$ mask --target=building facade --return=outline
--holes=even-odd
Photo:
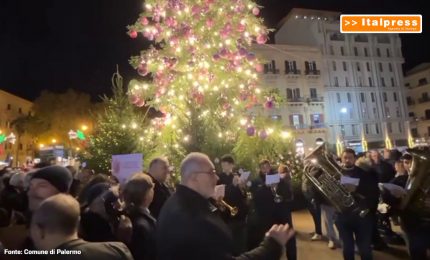
[[[253,50],[267,62],[264,66],[264,70],[261,76],[264,86],[277,89],[279,94],[285,102],[275,108],[264,110],[265,116],[270,117],[274,120],[281,121],[284,128],[292,132],[296,140],[297,152],[303,152],[314,147],[318,143],[327,140],[327,132],[325,122],[326,117],[325,112],[324,87],[321,75],[321,69],[322,63],[320,50],[316,48],[301,46],[267,44],[254,46]]]
[[[408,145],[407,136],[409,126],[405,95],[403,86],[404,82],[402,68],[403,59],[401,51],[401,42],[398,34],[341,34],[339,30],[339,23],[340,13],[334,12],[305,9],[294,9],[282,20],[275,37],[275,44],[281,44],[307,46],[318,49],[321,53],[321,78],[324,97],[325,121],[329,143],[353,148],[357,151],[387,147],[403,147]]]
[[[405,76],[406,98],[406,102],[408,107],[410,123],[410,132],[414,145],[430,145],[430,73],[430,63],[423,63],[408,71]]]
[[[10,159],[14,159],[14,166],[17,165],[16,162],[20,162],[21,164],[26,161],[27,157],[32,157],[33,147],[33,143],[30,137],[25,135],[19,136],[13,126],[13,121],[18,118],[27,116],[32,114],[32,110],[33,102],[24,99],[2,90],[0,90],[0,128],[1,134],[8,136],[12,133],[16,138],[15,144],[8,141],[6,141],[0,144],[0,160]]]

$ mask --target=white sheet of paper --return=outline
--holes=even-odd
[[[280,182],[280,176],[277,172],[276,174],[266,175],[266,185],[276,184]]]
[[[406,190],[400,186],[390,183],[379,183],[378,185],[380,189],[384,189],[384,188],[388,190],[392,195],[398,198],[403,197],[401,196],[406,195]]]
[[[355,186],[358,186],[359,184],[360,179],[358,178],[353,178],[345,176],[341,176],[341,181],[340,179],[341,184],[347,184]]]
[[[125,183],[130,176],[136,173],[142,172],[143,164],[143,155],[141,154],[123,154],[121,155],[112,155],[112,174],[116,176],[119,180],[121,184]]]
[[[246,172],[242,172],[240,176],[239,180],[241,183],[245,183],[248,179],[251,173],[252,172],[248,171]]]
[[[221,198],[219,197],[224,198],[225,194],[225,185],[223,184],[221,185],[217,185],[215,186],[214,195],[213,197],[216,199]]]

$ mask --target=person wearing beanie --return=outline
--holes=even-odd
[[[29,206],[29,211],[35,211],[42,201],[46,199],[59,193],[68,193],[70,187],[72,182],[72,175],[69,170],[63,167],[54,165],[45,167],[38,170],[32,175],[28,192]]]

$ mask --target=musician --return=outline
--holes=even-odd
[[[246,185],[245,183],[240,183],[240,177],[233,171],[235,164],[233,157],[230,155],[224,155],[221,159],[222,172],[218,175],[219,179],[217,185],[225,185],[225,192],[224,201],[231,206],[237,208],[238,212],[235,216],[231,216],[230,212],[224,212],[227,214],[223,214],[225,222],[226,222],[233,234],[234,247],[233,254],[238,255],[246,251],[246,219],[248,211],[247,198],[245,189]]]
[[[252,196],[252,201],[253,207],[249,217],[249,246],[254,246],[264,237],[264,233],[271,225],[283,223],[288,223],[291,227],[293,226],[290,207],[288,208],[287,203],[292,197],[291,185],[288,185],[287,179],[287,175],[281,175],[281,179],[279,183],[275,185],[275,190],[266,185],[266,176],[268,175],[279,174],[273,170],[269,161],[267,160],[263,160],[259,163],[260,171],[259,176],[254,180],[252,182],[250,189]],[[286,245],[288,260],[293,260],[297,259],[296,246],[296,242],[295,238],[291,238]],[[275,198],[278,195],[283,199],[279,202],[275,202]]]
[[[408,243],[407,243],[410,256],[412,260],[429,259],[426,252],[430,247],[430,219],[421,213],[426,209],[422,208],[407,207],[402,211],[398,210],[404,195],[398,192],[384,189],[383,194],[384,201],[390,205],[393,212],[399,215],[401,220],[401,227],[406,235]],[[402,174],[392,181],[392,183],[403,187],[407,193],[411,192],[416,177],[416,173],[423,169],[417,169],[411,172],[412,157],[409,153],[402,156],[404,166],[408,173],[408,177],[405,183],[404,179]],[[430,206],[430,195],[428,192],[423,199],[425,200],[424,205]],[[417,182],[415,185],[419,185]]]
[[[166,183],[168,176],[170,172],[169,167],[169,163],[167,159],[161,157],[157,157],[150,162],[149,167],[149,174],[155,184],[154,189],[154,197],[152,202],[149,207],[149,210],[152,216],[157,219],[160,211],[165,202],[171,195],[171,191]]]
[[[379,198],[379,192],[377,183],[374,177],[355,165],[355,151],[348,148],[342,152],[341,158],[343,175],[352,178],[358,178],[359,182],[358,186],[348,185],[344,185],[353,195],[357,202],[364,208],[369,209],[369,214],[362,216],[354,212],[338,212],[336,218],[335,222],[338,229],[340,237],[343,243],[343,256],[345,260],[354,260],[354,238],[359,250],[359,254],[363,260],[368,260],[372,259],[372,251],[371,247],[372,239],[372,231],[374,223],[374,219],[373,215],[376,210]]]
[[[156,234],[158,260],[194,260],[209,259],[218,260],[247,259],[251,260],[270,259],[280,259],[283,245],[294,235],[294,231],[286,225],[273,226],[267,233],[262,243],[256,248],[243,254],[236,258],[232,256],[233,240],[229,229],[216,212],[216,208],[207,201],[213,195],[215,186],[218,180],[214,165],[210,160],[207,155],[199,153],[191,153],[181,162],[181,182],[176,191],[167,201],[163,207],[159,216]]]

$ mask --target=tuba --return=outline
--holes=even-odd
[[[341,168],[328,152],[326,151],[325,142],[319,146],[311,153],[304,158],[306,167],[305,165],[304,173],[306,177],[323,195],[335,208],[338,212],[349,212],[358,213],[360,217],[365,217],[370,210],[360,208],[357,202],[351,193],[339,182],[342,175]],[[309,168],[315,166],[321,170],[317,173],[311,172]]]
[[[411,187],[403,198],[400,203],[400,210],[413,212],[415,216],[430,222],[430,152],[422,149],[413,148],[406,151],[413,156],[410,177],[411,175],[414,179]]]

